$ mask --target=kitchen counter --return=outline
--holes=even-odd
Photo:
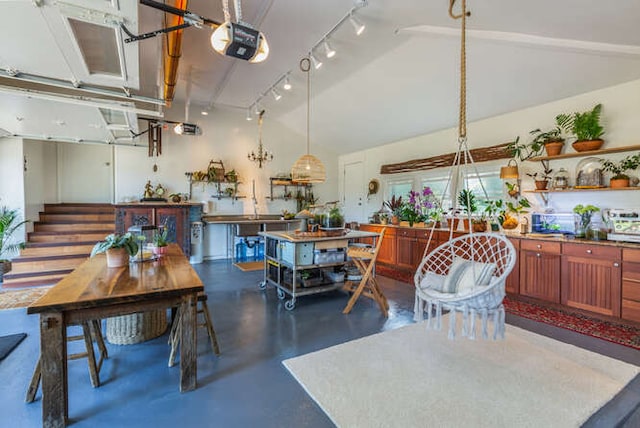
[[[172,207],[181,207],[200,206],[203,204],[200,202],[179,202],[177,203],[173,202],[151,201],[139,202],[138,200],[133,202],[122,202],[114,204],[115,207],[137,207],[141,206]]]
[[[203,215],[202,221],[209,224],[283,224],[287,224],[300,222],[300,219],[282,220],[280,215],[260,215],[256,217],[251,215]]]

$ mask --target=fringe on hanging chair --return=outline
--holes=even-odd
[[[482,320],[482,336],[484,340],[488,339],[488,310],[484,307],[481,312]]]
[[[467,337],[469,333],[468,329],[469,325],[469,307],[466,303],[463,307],[463,316],[462,335],[463,337]]]
[[[477,313],[475,309],[471,309],[470,312],[470,329],[469,336],[468,336],[470,340],[474,340],[476,339],[475,324]]]
[[[422,322],[424,319],[424,300],[419,297],[417,293],[416,293],[415,297],[414,310],[414,321],[417,322]]]

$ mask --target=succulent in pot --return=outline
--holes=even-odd
[[[168,229],[162,226],[157,230],[155,232],[153,238],[153,246],[152,250],[154,254],[159,255],[166,254],[169,242],[168,241]]]

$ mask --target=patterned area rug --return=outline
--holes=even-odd
[[[46,293],[52,286],[45,286],[43,287],[36,287],[23,289],[9,290],[0,290],[0,309],[9,309],[25,307],[34,302]]]
[[[504,301],[505,308],[508,313],[525,318],[563,328],[625,346],[640,350],[640,329],[620,323],[594,318],[566,309],[545,306],[541,304],[517,300],[507,297]],[[401,272],[378,264],[376,268],[378,274],[411,284],[413,283],[413,272]]]
[[[539,304],[530,302],[526,302],[506,297],[504,301],[505,308],[508,313],[570,330],[625,346],[640,350],[640,329],[632,326],[619,323],[613,321],[601,320],[560,308],[552,308]]]

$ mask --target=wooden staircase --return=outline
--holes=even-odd
[[[12,270],[4,276],[3,288],[15,288],[55,284],[67,274],[71,272],[90,255],[91,250],[97,241],[103,240],[106,235],[114,232],[115,228],[114,207],[110,204],[61,203],[63,204],[45,204],[44,212],[39,213],[39,221],[34,222],[34,231],[29,233],[25,249],[21,250],[20,255],[12,260]]]

